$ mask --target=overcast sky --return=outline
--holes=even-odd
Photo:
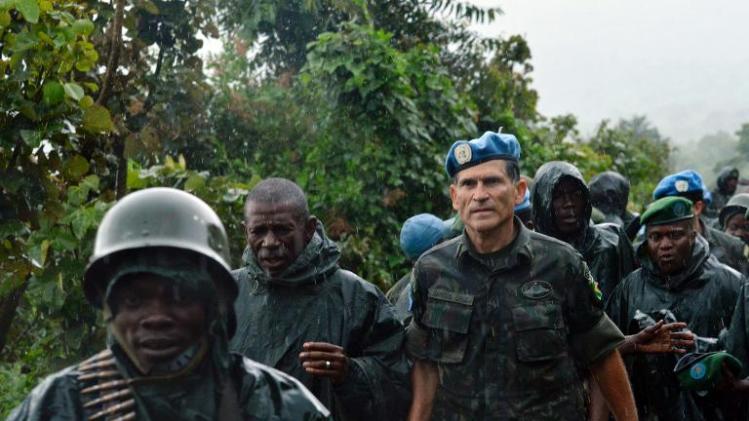
[[[533,56],[533,82],[540,95],[539,109],[546,116],[572,112],[578,117],[583,134],[589,134],[601,119],[614,119],[644,113],[662,133],[677,142],[694,139],[721,129],[733,134],[743,122],[749,122],[749,0],[560,0],[474,0],[478,5],[499,5],[505,13],[493,23],[480,27],[480,32],[495,35],[523,34],[529,42]]]

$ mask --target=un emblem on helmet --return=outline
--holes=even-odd
[[[469,144],[463,143],[464,144],[457,145],[454,151],[454,156],[459,165],[462,165],[470,161],[472,157],[472,151]]]
[[[678,192],[682,193],[688,191],[688,186],[689,188],[688,182],[684,180],[677,180],[675,184],[675,188]]]

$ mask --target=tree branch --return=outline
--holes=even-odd
[[[111,92],[114,76],[116,75],[122,43],[122,28],[124,17],[124,12],[125,0],[116,0],[114,19],[112,25],[112,30],[110,42],[110,48],[106,72],[99,96],[96,102],[99,106],[105,104]]]

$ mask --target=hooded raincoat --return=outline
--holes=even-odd
[[[560,239],[562,237],[556,228],[552,200],[554,189],[563,178],[568,177],[578,182],[585,196],[585,207],[581,220],[584,221],[571,245],[582,255],[595,279],[598,283],[605,299],[622,279],[634,269],[634,259],[632,246],[623,230],[614,224],[604,224],[594,225],[589,222],[591,217],[592,209],[589,190],[577,168],[566,162],[553,161],[543,165],[536,173],[532,197],[534,220],[536,231]]]
[[[734,167],[727,166],[721,169],[716,180],[716,189],[712,191],[712,201],[706,210],[706,216],[712,219],[716,219],[718,216],[720,211],[728,202],[734,193],[728,191],[727,182],[729,178],[738,178],[738,170]]]
[[[404,417],[410,403],[409,364],[402,347],[405,337],[403,326],[396,316],[393,309],[379,289],[350,272],[338,267],[340,252],[336,244],[325,235],[322,225],[318,224],[317,231],[298,258],[277,278],[270,279],[256,262],[253,254],[247,249],[244,258],[246,266],[233,272],[240,286],[235,308],[239,327],[230,345],[233,350],[292,375],[304,383],[333,413],[337,420],[377,420]],[[302,344],[308,341],[326,342],[342,346],[350,359],[349,372],[342,385],[334,385],[327,379],[312,376],[306,373],[299,360]]]
[[[729,322],[744,279],[742,275],[717,260],[709,251],[709,245],[703,237],[697,235],[688,265],[682,272],[671,276],[660,275],[657,268],[648,255],[646,242],[638,248],[638,254],[642,267],[629,275],[616,288],[606,304],[606,312],[626,336],[640,332],[640,325],[634,321],[636,311],[651,315],[663,309],[670,310],[678,321],[687,323],[688,329],[698,336],[715,338]],[[720,397],[711,395],[702,397],[694,393],[681,390],[673,370],[678,357],[672,354],[654,355],[637,354],[626,359],[640,416],[644,419],[655,416],[659,420],[717,420],[732,419]]]
[[[630,240],[634,239],[640,227],[639,220],[639,215],[631,213],[627,210],[630,188],[630,182],[622,175],[613,171],[606,171],[592,178],[589,184],[592,205],[604,214],[604,222],[614,223],[622,227]]]

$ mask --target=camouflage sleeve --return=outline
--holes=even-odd
[[[406,330],[406,348],[409,356],[414,359],[428,359],[429,329],[422,323],[422,319],[426,306],[427,296],[425,292],[428,291],[427,280],[418,261],[413,269],[410,290],[410,309],[412,313],[412,318]]]
[[[577,269],[572,271],[571,284],[567,290],[567,320],[570,330],[569,341],[574,357],[584,365],[588,365],[614,350],[623,342],[624,338],[621,332],[602,310],[601,293],[596,282],[587,266],[581,259]]]

